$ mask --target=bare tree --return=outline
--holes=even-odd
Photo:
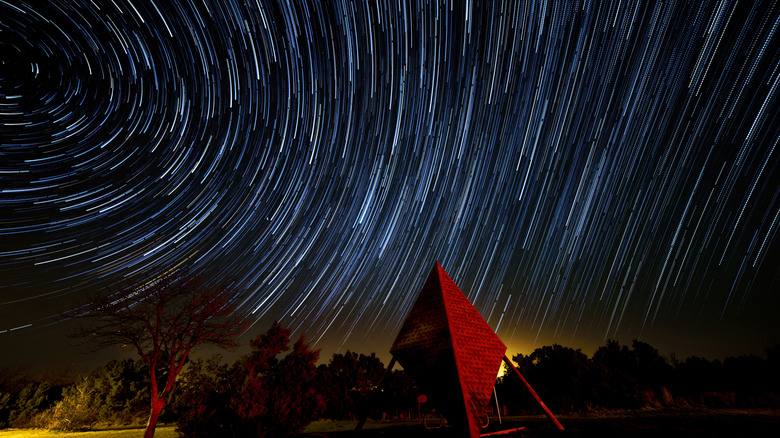
[[[108,292],[95,298],[90,304],[80,310],[77,316],[90,318],[91,322],[77,331],[76,336],[83,338],[96,350],[111,346],[119,346],[135,349],[149,369],[151,402],[150,414],[144,438],[153,438],[158,419],[165,404],[174,389],[177,378],[193,349],[207,345],[229,348],[235,347],[234,337],[246,327],[234,314],[226,288],[208,288],[203,286],[200,277],[190,278],[178,272],[164,274],[150,279],[144,283],[120,292]]]

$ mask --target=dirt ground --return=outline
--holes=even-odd
[[[743,409],[713,410],[696,409],[676,410],[627,411],[557,417],[566,430],[558,431],[546,417],[542,416],[504,418],[503,424],[498,424],[497,418],[491,418],[491,423],[484,433],[521,427],[526,429],[502,437],[526,437],[597,438],[651,437],[655,438],[696,437],[753,437],[780,436],[780,410],[751,410]],[[428,430],[418,423],[407,422],[369,422],[361,433],[354,432],[355,423],[341,422],[332,422],[329,429],[327,423],[309,429],[302,437],[319,437],[340,438],[344,437],[423,438],[458,437],[457,431],[447,428]]]

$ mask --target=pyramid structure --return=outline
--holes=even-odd
[[[397,361],[427,395],[429,402],[465,435],[474,438],[479,437],[482,419],[488,406],[497,375],[507,348],[468,299],[460,290],[438,262],[436,262],[406,319],[390,351]]]

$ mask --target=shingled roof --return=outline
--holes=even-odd
[[[444,415],[451,424],[472,437],[478,437],[480,428],[501,363],[507,348],[472,304],[447,274],[440,264],[436,262],[406,319],[390,351],[392,355],[426,393],[431,404]]]

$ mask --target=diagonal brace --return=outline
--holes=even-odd
[[[560,423],[531,386],[528,382],[522,375],[509,358],[505,355],[503,359],[505,363],[512,369],[526,387],[531,394],[534,398],[539,404],[542,408],[547,416],[554,424],[558,430],[564,430],[563,426]]]

